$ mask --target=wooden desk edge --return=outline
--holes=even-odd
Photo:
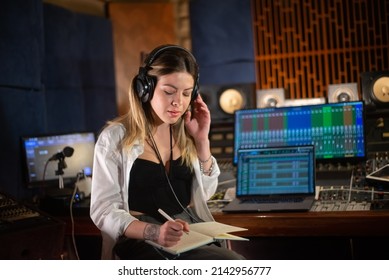
[[[261,237],[290,236],[348,236],[352,237],[363,236],[389,236],[389,211],[348,211],[346,212],[313,212],[275,213],[224,213],[222,212],[214,213],[214,217],[216,221],[242,227],[249,229],[237,235],[246,236],[244,237],[254,236]]]
[[[285,213],[281,212],[275,213],[231,213],[215,212],[213,215],[216,221],[223,223],[241,227],[249,229],[246,231],[237,233],[237,235],[248,237],[268,237],[317,236],[348,236],[352,237],[375,236],[389,236],[389,211],[348,211],[346,212],[301,212]],[[74,219],[74,231],[75,235],[84,236],[100,236],[101,232],[94,224],[89,216],[76,216]],[[66,234],[70,235],[72,231],[72,227],[70,217],[58,217],[66,223]]]

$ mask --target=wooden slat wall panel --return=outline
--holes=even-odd
[[[329,84],[349,83],[358,83],[360,89],[360,73],[365,72],[389,70],[389,0],[356,0],[352,1],[344,0],[252,0],[253,6],[253,24],[256,58],[257,89],[286,88],[287,98],[295,99],[306,98],[327,97],[327,89]]]

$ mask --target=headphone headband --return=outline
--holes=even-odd
[[[180,46],[176,45],[163,45],[158,47],[151,52],[145,61],[145,65],[139,68],[139,73],[135,78],[136,86],[136,90],[138,95],[140,99],[143,103],[148,102],[152,99],[157,81],[157,78],[154,76],[150,76],[147,72],[151,69],[151,65],[160,54],[169,49],[176,49],[184,51],[191,56],[196,65],[196,70],[197,74],[191,96],[191,101],[195,100],[198,96],[198,92],[199,72],[197,63],[195,58],[192,53]]]

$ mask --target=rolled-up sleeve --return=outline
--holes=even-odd
[[[207,206],[207,202],[216,191],[218,184],[218,178],[220,174],[220,170],[216,160],[213,156],[214,166],[210,175],[205,175],[201,173],[198,159],[193,162],[195,175],[192,188],[192,204],[198,216],[205,221],[209,221],[213,220],[213,217]]]
[[[120,133],[113,133],[113,131],[103,131],[99,137],[95,147],[92,184],[90,214],[91,218],[97,227],[115,241],[122,235],[130,223],[137,219],[129,214],[128,210],[127,193],[124,189],[124,177],[122,173],[126,172],[125,167],[123,151],[117,148],[120,142]]]

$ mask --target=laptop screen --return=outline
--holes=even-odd
[[[67,148],[72,148],[74,152],[64,158],[66,166],[63,171],[63,179],[67,181],[71,181],[75,179],[78,173],[82,171],[86,176],[92,176],[94,147],[95,143],[95,136],[93,132],[76,132],[76,133],[49,135],[45,135],[22,137],[22,149],[24,157],[24,170],[27,188],[56,185],[58,184],[59,160],[49,160],[55,155],[62,152]]]
[[[257,195],[275,195],[298,194],[314,194],[315,182],[315,160],[314,145],[309,146],[281,147],[239,150],[238,153],[237,179],[237,189],[236,193],[237,197]]]

